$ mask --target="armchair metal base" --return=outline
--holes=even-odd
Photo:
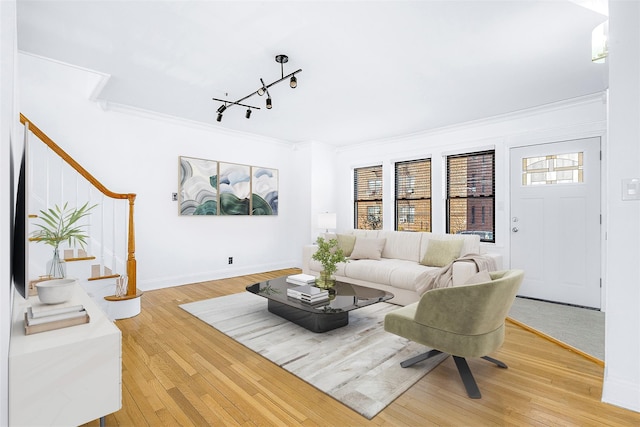
[[[473,399],[477,399],[481,398],[481,394],[474,377],[465,358],[463,357],[452,355],[461,378],[469,397]],[[413,357],[402,362],[400,367],[405,368],[442,353],[440,350],[433,349],[425,353]],[[486,356],[482,356],[481,358],[493,363],[501,368],[507,368],[507,365],[496,359]]]

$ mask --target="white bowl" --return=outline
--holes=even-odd
[[[56,304],[68,301],[72,297],[75,285],[78,283],[78,279],[72,278],[67,278],[63,279],[57,279],[49,280],[37,283],[36,286],[40,301],[45,304]]]

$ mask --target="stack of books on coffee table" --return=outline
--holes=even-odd
[[[323,290],[311,285],[304,285],[296,287],[287,289],[287,295],[292,298],[294,298],[306,303],[313,304],[329,300],[329,293],[327,290]]]
[[[297,274],[295,275],[291,275],[287,277],[286,281],[289,283],[299,285],[308,285],[314,283],[315,283],[316,277],[312,275],[304,274]]]

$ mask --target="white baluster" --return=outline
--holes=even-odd
[[[112,208],[112,274],[117,274],[116,253],[116,200],[111,198]]]
[[[103,195],[102,194],[101,201],[101,213],[100,236],[101,241],[100,246],[100,260],[101,272],[104,265],[104,221],[105,223],[104,216],[104,205],[105,201],[104,200],[105,196]]]
[[[47,146],[46,151],[46,172],[45,176],[47,177],[45,188],[45,204],[44,208],[47,209],[50,205],[50,182],[53,182],[50,178],[50,161],[51,151]]]
[[[65,199],[64,196],[64,170],[65,162],[63,158],[59,156],[59,160],[60,166],[59,165],[60,185],[60,199],[59,203],[61,208],[63,207]]]
[[[123,206],[123,229],[121,234],[123,237],[122,242],[123,240],[123,258],[122,256],[124,274],[128,274],[127,268],[128,250],[128,228],[129,200],[125,199],[122,204]]]
[[[87,252],[87,253],[90,257],[93,253],[93,245],[92,222],[92,215],[89,215],[87,219],[88,224],[87,225],[87,229],[88,241],[86,246]],[[87,187],[87,202],[91,202],[92,199],[91,191],[91,187],[89,184]]]

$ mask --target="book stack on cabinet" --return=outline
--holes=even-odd
[[[86,323],[90,322],[90,317],[83,305],[73,305],[64,307],[35,310],[32,306],[28,306],[24,316],[25,320],[25,333],[26,335],[53,330]]]

